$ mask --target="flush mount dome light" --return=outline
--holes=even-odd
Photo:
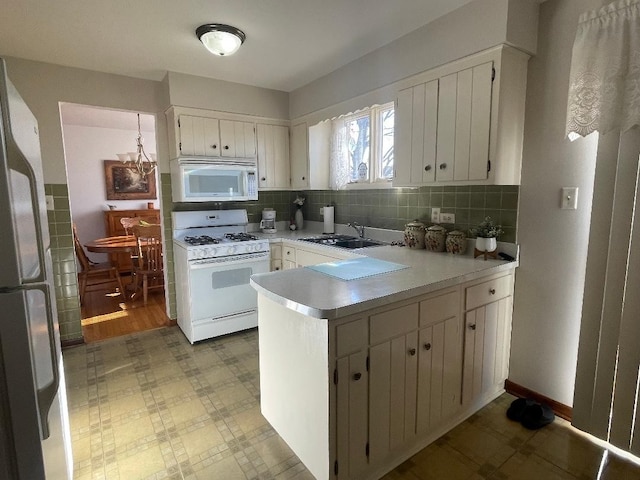
[[[196,34],[205,47],[212,53],[219,56],[225,56],[230,55],[236,52],[245,40],[246,36],[242,31],[235,27],[222,24],[206,24],[196,28]]]

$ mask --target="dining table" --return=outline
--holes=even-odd
[[[95,239],[84,244],[84,245],[89,252],[98,253],[118,254],[119,253],[132,253],[137,247],[137,243],[135,235],[124,235],[122,236],[114,236]]]

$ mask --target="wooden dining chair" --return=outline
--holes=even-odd
[[[142,290],[144,304],[146,307],[148,300],[148,291],[152,289],[164,289],[164,283],[163,259],[161,229],[159,225],[133,225],[132,230],[136,238],[137,246],[136,257],[133,264],[133,285],[134,291],[132,295],[132,300],[140,290]]]
[[[78,236],[76,225],[72,224],[75,252],[81,268],[80,272],[78,272],[78,277],[80,292],[80,303],[83,304],[84,296],[87,291],[107,290],[116,286],[121,295],[124,295],[124,290],[121,278],[115,265],[111,262],[106,262],[98,263],[90,260],[86,254]]]

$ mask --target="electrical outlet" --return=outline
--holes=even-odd
[[[46,204],[46,208],[49,212],[50,211],[54,210],[54,199],[53,195],[45,195]]]
[[[434,223],[440,223],[440,208],[438,207],[433,207],[431,211],[431,222]]]
[[[455,214],[451,213],[441,213],[440,215],[440,219],[441,223],[454,224],[455,222]]]

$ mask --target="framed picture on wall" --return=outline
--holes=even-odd
[[[128,166],[120,161],[115,160],[105,160],[104,163],[106,188],[107,200],[126,200],[157,199],[155,171],[145,177],[139,173],[135,167]]]

